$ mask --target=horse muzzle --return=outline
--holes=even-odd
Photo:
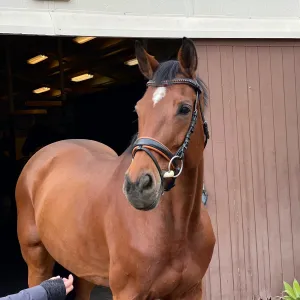
[[[162,194],[161,185],[156,183],[153,175],[149,173],[141,175],[135,182],[131,181],[131,180],[128,174],[126,173],[123,187],[123,191],[126,197],[132,206],[137,209],[147,211],[154,209],[158,205],[160,198]]]

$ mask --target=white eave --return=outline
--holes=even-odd
[[[181,38],[185,36],[192,38],[300,38],[300,22],[299,18],[288,18],[284,19],[272,18],[267,19],[251,18],[230,18],[182,16],[143,16],[112,14],[90,13],[62,11],[4,10],[0,10],[0,33],[9,34],[57,35],[68,35],[124,37],[144,37],[167,38]]]

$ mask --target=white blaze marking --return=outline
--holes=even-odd
[[[164,87],[158,87],[153,94],[153,98],[152,98],[154,105],[152,106],[154,106],[165,97],[166,93],[166,88]]]

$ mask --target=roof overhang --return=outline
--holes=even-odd
[[[65,11],[42,11],[20,10],[2,10],[0,13],[0,32],[6,34],[54,35],[85,36],[131,37],[176,38],[180,38],[184,36],[192,38],[286,38],[300,38],[300,20],[296,18],[280,19],[276,18],[272,19],[236,18],[193,17],[173,16],[142,16],[111,14],[85,13],[77,13]]]

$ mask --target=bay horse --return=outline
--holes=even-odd
[[[198,58],[195,46],[190,39],[184,38],[178,53],[178,59],[160,63],[144,49],[140,42],[136,42],[135,51],[141,73],[149,80],[145,94],[135,107],[138,117],[138,134],[126,151],[119,157],[109,146],[90,140],[63,140],[46,146],[33,155],[24,168],[17,182],[16,190],[18,237],[23,257],[28,267],[28,283],[30,287],[36,285],[52,276],[52,272],[55,261],[74,274],[79,278],[76,293],[76,299],[88,300],[94,285],[110,286],[114,300],[138,300],[165,299],[202,300],[202,281],[211,260],[215,243],[215,237],[209,216],[201,200],[203,183],[203,153],[209,134],[203,113],[207,94],[204,83],[196,76]],[[116,121],[115,126],[123,126]]]

